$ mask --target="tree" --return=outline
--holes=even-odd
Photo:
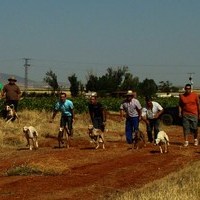
[[[97,88],[98,82],[98,77],[92,74],[93,73],[88,73],[88,77],[87,80],[88,78],[86,85],[86,89],[87,93],[89,91],[97,91],[98,87]]]
[[[123,79],[125,75],[128,70],[128,67],[126,66],[122,66],[124,67],[119,67],[115,70],[111,68],[108,68],[106,74],[98,78],[99,77],[92,75],[94,74],[89,74],[88,79],[86,86],[86,91],[95,91],[102,94],[109,93],[119,90]]]
[[[130,90],[137,91],[138,89],[139,82],[139,78],[137,77],[132,77],[134,76],[130,73],[126,73],[123,81],[120,87],[121,90]]]
[[[157,93],[158,89],[158,87],[153,79],[145,79],[143,82],[139,83],[139,89],[138,93],[143,96],[153,96]]]
[[[80,83],[77,79],[76,75],[74,73],[73,75],[68,77],[68,79],[70,83],[70,88],[71,96],[73,97],[77,97],[79,93],[79,87]]]
[[[165,93],[169,94],[171,90],[172,83],[171,83],[168,81],[165,82],[163,81],[158,82],[160,83],[158,87],[159,91],[162,92],[167,92]]]
[[[59,90],[59,86],[57,81],[57,77],[55,73],[51,70],[47,72],[46,71],[46,76],[43,80],[53,89],[53,93],[56,93],[54,92]]]
[[[160,83],[158,87],[160,92],[166,92],[168,94],[171,92],[178,92],[179,88],[177,87],[175,87],[172,85],[173,84],[168,81],[165,82],[163,81],[158,82]]]

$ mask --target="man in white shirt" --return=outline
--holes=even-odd
[[[120,116],[123,121],[124,113],[125,113],[126,122],[125,123],[125,128],[126,140],[128,144],[132,144],[134,138],[133,133],[137,132],[139,129],[139,122],[141,115],[141,110],[142,108],[140,102],[135,98],[134,97],[135,94],[130,90],[129,90],[126,95],[126,99],[121,103],[120,108]]]
[[[159,131],[160,120],[159,118],[160,116],[163,112],[164,111],[162,106],[158,103],[154,101],[149,97],[146,97],[145,99],[146,105],[147,106],[142,109],[142,118],[143,120],[146,124],[147,134],[148,138],[148,142],[153,143],[151,142],[155,142],[155,140]],[[152,133],[154,130],[154,136],[153,138]]]

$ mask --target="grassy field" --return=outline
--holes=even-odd
[[[76,151],[80,153],[80,158],[78,154],[74,154],[75,159],[72,159],[69,154],[64,155],[64,159],[67,155],[69,158],[69,163],[58,157],[62,155],[56,151],[58,150],[47,147],[45,142],[46,138],[50,136],[56,138],[59,124],[59,115],[55,118],[55,122],[52,124],[48,123],[52,113],[44,111],[32,111],[24,110],[18,113],[20,119],[19,122],[11,123],[6,123],[1,118],[0,123],[1,128],[0,131],[0,151],[3,161],[13,154],[19,155],[20,159],[16,160],[20,163],[10,165],[2,175],[3,176],[28,176],[32,177],[33,175],[40,176],[55,176],[68,175],[75,169],[79,166],[85,165],[88,166],[87,162],[92,160],[89,156],[84,158],[83,156],[87,153],[87,155],[92,154],[92,155],[96,154],[94,159],[98,156],[100,166],[102,164],[101,159],[108,159],[108,157],[115,153],[108,148],[107,152],[107,156],[100,151],[94,152],[89,149],[80,148],[72,149],[74,153]],[[109,198],[113,200],[148,200],[161,200],[165,199],[174,200],[197,200],[200,196],[200,160],[184,167],[184,169],[174,172],[161,179],[149,183],[138,189],[128,189],[128,191],[121,191],[117,193],[113,193]],[[16,151],[16,149],[25,148],[26,142],[22,132],[23,125],[34,125],[40,134],[39,141],[45,143],[44,147],[35,152],[35,157],[37,154],[45,156],[35,162],[29,157],[29,151]],[[117,121],[118,117],[114,120],[109,119],[107,129],[112,131],[115,135],[110,134],[106,137],[114,147],[119,144],[123,149],[123,145],[119,143],[118,139],[123,140],[124,123]],[[87,113],[79,115],[76,115],[76,120],[74,126],[80,132],[76,132],[76,138],[85,138],[86,136],[85,131],[84,133],[85,127],[91,122]],[[129,152],[115,148],[116,154],[123,153],[129,156]],[[30,159],[25,162],[19,162],[25,155]],[[164,127],[165,131],[170,131],[171,127]],[[145,132],[145,127],[142,123],[141,128]],[[94,160],[96,162],[91,165],[97,166],[98,161]],[[185,151],[183,154],[185,156],[190,153]],[[143,154],[149,157],[148,151]],[[50,157],[46,157],[45,153],[49,153]],[[153,155],[154,159],[159,155]],[[61,150],[64,154],[66,153],[65,150]],[[52,156],[54,152],[57,156]],[[162,156],[158,158],[162,160]],[[111,170],[109,174],[113,174]],[[143,153],[138,152],[139,155]],[[174,148],[178,148],[176,145]],[[86,176],[87,173],[83,175]],[[125,168],[120,169],[124,170]]]

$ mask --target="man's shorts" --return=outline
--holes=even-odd
[[[184,121],[182,121],[183,125],[183,130],[185,135],[188,135],[190,133],[197,133],[198,125],[198,117],[194,115],[184,115],[182,120]]]

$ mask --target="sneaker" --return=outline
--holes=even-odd
[[[185,141],[183,146],[186,147],[190,144],[189,143],[188,141]]]
[[[198,146],[198,139],[194,139],[194,146]]]

